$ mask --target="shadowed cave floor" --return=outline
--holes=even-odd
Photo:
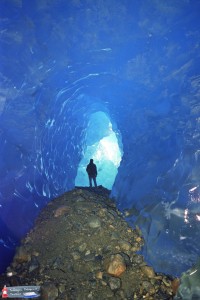
[[[17,250],[13,261],[7,270],[7,274],[1,275],[0,280],[1,286],[32,285],[40,285],[42,293],[40,299],[51,299],[80,300],[91,299],[100,300],[111,299],[116,300],[127,299],[153,299],[172,299],[178,285],[178,280],[163,274],[158,274],[149,266],[145,262],[143,257],[137,253],[141,248],[144,242],[139,228],[131,229],[121,214],[117,209],[114,202],[109,197],[110,191],[101,186],[97,188],[90,188],[78,187],[66,193],[52,201],[44,208],[37,219],[34,227],[21,242],[21,246]]]

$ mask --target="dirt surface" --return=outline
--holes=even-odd
[[[126,299],[147,299],[151,300],[172,299],[178,285],[178,280],[162,274],[156,274],[152,268],[146,264],[143,257],[137,253],[144,244],[139,228],[131,229],[117,209],[114,202],[109,197],[109,191],[102,187],[96,188],[77,188],[53,200],[44,208],[36,221],[35,226],[27,235],[17,250],[11,266],[7,268],[7,273],[1,276],[0,280],[1,286],[32,285],[39,285],[41,289],[41,299],[51,299],[80,300],[93,299],[98,300],[111,299],[115,300]]]

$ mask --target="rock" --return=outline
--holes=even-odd
[[[171,285],[171,283],[172,282],[168,281],[167,280],[164,276],[162,280],[164,284],[168,287],[172,286]]]
[[[59,300],[70,300],[68,297],[65,292],[59,296]]]
[[[113,232],[111,236],[111,240],[118,240],[120,236],[119,233],[115,232]]]
[[[143,241],[144,240],[140,237],[137,237],[135,240],[137,241],[135,242],[142,243]]]
[[[103,272],[99,271],[98,271],[95,276],[97,280],[98,279],[101,279],[102,281],[103,276]]]
[[[112,290],[114,291],[120,289],[121,285],[121,280],[119,278],[111,277],[110,276],[109,282],[108,282],[111,289]]]
[[[119,254],[115,254],[117,255],[112,255],[104,261],[104,263],[105,269],[107,273],[113,276],[118,277],[125,272],[126,268],[126,263],[125,265],[124,258]]]
[[[34,255],[29,266],[29,272],[32,272],[39,268],[39,263],[36,257]]]
[[[41,296],[42,300],[55,300],[58,296],[58,290],[54,284],[49,282],[50,283],[45,283],[41,288]]]
[[[79,260],[81,257],[80,253],[78,251],[74,251],[73,253],[72,251],[72,256],[74,260]]]
[[[123,290],[119,290],[115,292],[116,299],[125,300],[127,300],[127,298],[124,291]]]
[[[33,251],[32,254],[32,256],[35,256],[37,257],[41,254],[39,252],[35,251]]]
[[[131,257],[131,261],[134,266],[143,264],[144,263],[144,259],[143,256],[139,255],[134,253]]]
[[[121,240],[120,242],[119,240],[119,245],[121,249],[121,250],[128,251],[131,249],[131,244],[129,242]]]
[[[62,258],[60,257],[56,257],[54,261],[53,259],[52,266],[52,268],[55,269],[59,268],[63,265]]]
[[[64,293],[66,288],[65,284],[59,284],[59,291],[60,293]]]
[[[88,223],[91,228],[97,228],[101,227],[101,221],[99,220],[100,219],[94,216],[93,216],[88,219]]]
[[[99,209],[98,215],[101,217],[105,217],[106,216],[106,212],[107,212],[105,208],[100,208],[102,209]]]
[[[175,296],[177,292],[180,284],[180,280],[177,278],[176,278],[171,282],[172,290],[172,291]]]
[[[125,265],[126,265],[126,267],[131,265],[131,263],[129,255],[125,254],[127,253],[122,252],[120,255],[123,257]]]
[[[146,280],[145,279],[142,283],[142,285],[143,289],[147,291],[148,292],[150,293],[148,294],[154,294],[155,293],[155,289],[151,283],[152,282],[150,282]]]
[[[111,245],[108,245],[104,246],[104,248],[102,250],[103,253],[106,254],[110,253],[112,250],[112,246]]]
[[[6,275],[7,277],[11,277],[17,274],[15,271],[13,271],[9,266],[6,271]]]
[[[80,196],[75,200],[78,202],[82,202],[86,200],[81,196]]]
[[[141,269],[142,273],[149,278],[154,278],[156,275],[152,267],[148,266],[142,266]]]
[[[140,250],[141,249],[141,245],[139,243],[135,242],[133,248],[132,246],[131,251],[136,252]]]
[[[101,282],[102,286],[107,286],[107,285],[106,281],[102,280]]]
[[[31,256],[29,252],[28,254],[28,250],[24,247],[19,247],[21,248],[18,248],[16,253],[14,257],[14,261],[18,263],[30,262],[29,261],[31,260]]]
[[[96,260],[95,259],[95,255],[91,253],[85,255],[84,260],[87,262]]]
[[[59,207],[55,210],[54,214],[54,217],[59,217],[70,211],[70,207],[64,205]]]
[[[85,243],[81,244],[78,248],[78,249],[80,252],[84,252],[86,250],[87,246],[87,245],[88,244]]]
[[[81,195],[83,192],[83,190],[81,189],[77,189],[72,193],[75,195]]]

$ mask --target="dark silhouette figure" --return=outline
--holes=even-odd
[[[93,159],[90,159],[90,163],[87,166],[86,170],[88,174],[89,180],[89,184],[91,188],[92,186],[92,180],[93,180],[95,188],[96,187],[97,187],[96,179],[97,175],[97,170],[96,166],[93,162]]]

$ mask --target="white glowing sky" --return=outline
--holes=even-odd
[[[94,160],[100,161],[103,160],[107,160],[112,161],[117,168],[118,168],[121,160],[121,154],[116,136],[114,132],[113,131],[110,135],[100,140],[96,148],[95,152],[93,156]]]

